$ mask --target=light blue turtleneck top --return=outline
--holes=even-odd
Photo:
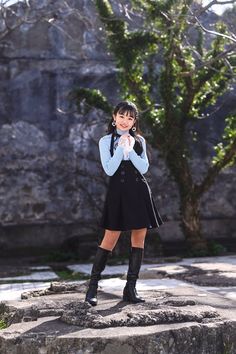
[[[115,173],[119,166],[122,160],[130,160],[134,166],[141,174],[145,174],[148,170],[149,164],[148,158],[146,152],[146,144],[145,140],[142,136],[138,135],[142,143],[143,151],[141,155],[138,155],[134,150],[130,151],[127,158],[124,158],[123,147],[117,145],[120,137],[115,137],[114,146],[114,154],[111,158],[110,147],[112,134],[109,134],[102,137],[99,141],[99,149],[102,166],[104,170],[107,175],[111,176]],[[124,131],[117,129],[117,133],[121,135],[128,133],[128,130]]]

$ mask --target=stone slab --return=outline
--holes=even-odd
[[[220,295],[211,293],[207,291],[200,291],[206,296],[198,296],[199,290],[191,286],[181,286],[169,289],[139,291],[146,300],[145,304],[130,304],[122,301],[121,294],[123,289],[111,293],[98,290],[99,305],[94,308],[84,302],[85,285],[81,284],[76,291],[65,293],[58,293],[20,301],[9,301],[5,303],[6,308],[10,307],[9,314],[14,313],[11,325],[0,332],[0,354],[42,354],[103,353],[107,354],[116,353],[169,354],[173,353],[190,354],[226,354],[236,354],[236,311],[235,302]],[[105,328],[86,327],[82,320],[84,315],[90,314],[105,321],[110,318],[122,319],[128,314],[136,320],[139,314],[139,320],[131,325],[126,326],[122,324],[115,326],[110,325]],[[163,314],[190,314],[189,318],[163,316],[159,324],[149,325],[146,321],[161,309]],[[77,311],[77,318],[78,324],[74,325],[61,320],[66,313],[70,319],[71,310],[75,316]],[[145,326],[140,322],[140,318],[144,320]],[[83,308],[84,312],[78,311]],[[198,317],[197,313],[203,315]]]
[[[55,272],[51,271],[37,271],[27,275],[18,276],[12,277],[8,277],[0,278],[1,283],[2,282],[7,281],[13,281],[11,282],[25,280],[39,281],[43,281],[54,280],[59,279],[59,278]]]

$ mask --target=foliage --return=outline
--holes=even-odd
[[[219,243],[213,240],[207,242],[207,248],[205,249],[189,249],[186,251],[184,256],[187,257],[198,257],[215,256],[219,256],[224,255],[227,251],[226,247],[225,247]]]
[[[7,325],[5,321],[4,320],[0,320],[0,330],[7,328]]]
[[[73,92],[71,98],[76,98],[77,107],[79,112],[80,112],[82,108],[82,104],[84,109],[83,108],[84,113],[88,112],[92,107],[95,107],[102,110],[107,114],[111,114],[112,110],[112,108],[106,99],[99,90],[82,88],[78,87]]]
[[[216,152],[216,154],[213,159],[213,163],[216,164],[220,164],[221,161],[225,158],[226,154],[233,150],[233,146],[235,146],[236,134],[236,115],[230,115],[225,119],[226,123],[223,136],[222,135],[223,141],[217,144],[214,148]],[[236,154],[234,153],[232,157],[231,159],[230,157],[228,164],[223,167],[228,167],[234,165],[236,161]],[[234,147],[234,150],[236,150],[236,147]]]
[[[210,256],[218,256],[222,255],[227,251],[226,247],[219,243],[214,241],[209,241],[208,245],[209,253]]]
[[[6,320],[8,315],[9,309],[5,302],[0,302],[0,330],[7,328],[8,324],[7,326],[7,322]]]
[[[200,120],[214,117],[214,111],[217,107],[220,98],[231,89],[235,76],[235,64],[236,59],[234,37],[230,36],[227,26],[221,22],[216,23],[213,30],[206,29],[200,20],[205,11],[192,0],[171,0],[153,1],[135,0],[131,1],[133,6],[125,18],[116,16],[108,0],[95,0],[96,5],[107,36],[109,50],[113,53],[118,71],[118,78],[123,98],[136,102],[142,113],[143,130],[144,125],[151,144],[159,149],[169,169],[177,184],[180,195],[180,212],[182,219],[181,225],[187,239],[193,242],[194,246],[204,253],[206,249],[201,234],[199,210],[199,201],[202,195],[213,183],[216,177],[222,169],[235,164],[236,150],[235,117],[233,111],[225,120],[225,129],[221,140],[214,148],[216,153],[206,175],[199,183],[195,185],[190,166],[191,156],[189,145],[189,139],[197,140],[194,124]],[[191,134],[188,130],[191,125]],[[136,18],[140,19],[135,23]],[[157,65],[161,61],[162,65]]]

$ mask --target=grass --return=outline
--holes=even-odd
[[[84,273],[76,272],[65,269],[66,270],[54,270],[57,275],[58,275],[60,281],[61,280],[69,280],[73,281],[74,280],[85,280],[89,279],[89,275],[85,275]]]
[[[4,320],[0,320],[0,330],[7,328],[7,325],[5,321]]]

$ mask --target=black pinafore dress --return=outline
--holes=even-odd
[[[117,231],[126,231],[145,228],[150,229],[159,227],[163,222],[161,217],[155,205],[150,188],[145,178],[134,166],[130,160],[123,160],[115,173],[115,174],[110,177],[101,220],[99,225],[105,229]],[[140,156],[142,152],[142,143],[136,139],[134,149]],[[113,156],[113,149],[114,139],[111,139],[111,156]]]

